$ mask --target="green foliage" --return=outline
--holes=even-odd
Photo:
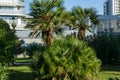
[[[66,11],[64,6],[63,5],[63,0],[33,0],[33,1],[30,5],[31,8],[30,15],[31,16],[33,17],[30,19],[28,19],[29,23],[26,27],[32,28],[33,30],[34,31],[29,34],[33,37],[34,36],[38,37],[36,36],[39,36],[41,31],[38,30],[42,30],[42,38],[44,42],[46,45],[50,45],[54,40],[53,34],[54,34],[53,32],[59,33],[57,32],[59,31],[61,26],[69,24],[70,20],[68,17],[70,17],[70,12],[68,12]],[[54,29],[55,28],[57,29]]]
[[[71,12],[74,18],[73,17],[74,21],[74,26],[79,27],[84,27],[85,29],[89,29],[91,27],[98,25],[99,23],[97,12],[98,11],[94,8],[83,8],[79,6],[76,6],[72,8],[72,12]],[[90,24],[91,22],[92,26]],[[77,22],[77,23],[76,24],[76,22]],[[89,22],[90,22],[90,23],[89,24]]]
[[[34,18],[28,19],[29,23],[27,27],[35,29],[34,30],[34,31],[31,35],[33,36],[35,34],[39,35],[40,34],[36,32],[39,30],[48,30],[50,26],[51,27],[55,27],[55,25],[60,26],[60,22],[59,24],[58,21],[61,22],[60,19],[60,17],[64,10],[63,4],[63,0],[32,0],[34,1],[30,4],[31,10],[30,15]]]
[[[6,72],[6,67],[4,66],[2,66],[1,62],[0,65],[0,80],[6,80],[7,79]]]
[[[80,29],[78,31],[78,36],[77,34],[78,39],[83,40],[85,40],[85,32],[86,30],[91,31],[90,28],[93,27],[94,27],[99,24],[98,16],[97,13],[96,9],[92,8],[85,8],[85,9],[79,6],[75,6],[77,7],[73,7],[72,12],[71,12],[73,16],[74,17],[72,21],[73,21],[73,27]]]
[[[35,72],[36,72],[37,76],[37,80],[70,80],[94,80],[96,75],[97,75],[100,68],[100,64],[101,64],[100,60],[97,59],[94,50],[90,48],[87,44],[88,43],[83,42],[73,38],[68,38],[60,40],[55,40],[55,41],[52,45],[48,47],[44,47],[41,52],[36,52],[34,56],[32,61],[33,67],[32,67]]]
[[[35,43],[31,43],[29,44],[26,46],[25,45],[25,49],[27,53],[27,56],[28,54],[31,58],[33,56],[34,52],[39,51],[41,50],[41,46],[43,45]]]
[[[25,50],[23,46],[19,44],[14,48],[14,52],[16,56],[17,55],[25,52]]]
[[[0,21],[0,64],[1,62],[2,66],[7,65],[14,60],[14,49],[17,45],[18,41],[18,39],[15,34],[13,30],[11,30],[9,26],[5,21],[1,20]]]
[[[93,38],[90,38],[90,40],[88,40],[90,44],[95,50],[97,54],[97,57],[102,60],[103,63],[106,63],[119,64],[119,62],[117,62],[120,58],[120,37],[118,36],[113,36],[102,35],[98,36],[94,36]]]

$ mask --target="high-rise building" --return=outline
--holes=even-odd
[[[104,15],[120,15],[120,0],[108,0],[106,2],[105,0],[103,7],[104,5]]]
[[[12,23],[15,22],[13,23],[17,26],[15,26],[16,28],[14,29],[19,29],[17,30],[22,29],[23,29],[24,25],[24,20],[23,22],[22,17],[26,16],[25,15],[24,8],[24,0],[0,0],[0,19],[2,19],[9,23],[9,24],[12,29]]]

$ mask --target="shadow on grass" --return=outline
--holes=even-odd
[[[100,68],[104,71],[113,71],[120,72],[120,65],[104,65]]]
[[[35,80],[34,74],[35,76],[35,74],[31,72],[23,72],[11,70],[7,71],[9,72],[8,77],[8,79],[6,80]]]
[[[109,78],[109,80],[120,80],[120,79],[116,77],[114,78]]]

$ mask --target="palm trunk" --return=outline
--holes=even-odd
[[[54,39],[53,36],[53,28],[52,27],[48,27],[50,28],[46,30],[42,30],[42,36],[43,40],[46,45],[51,45],[52,44]]]
[[[78,33],[78,39],[81,40],[85,41],[85,28],[84,27],[80,27]]]
[[[54,39],[53,36],[53,28],[51,27],[49,27],[48,32],[47,39],[47,43],[46,41],[47,45],[51,45],[52,44]]]

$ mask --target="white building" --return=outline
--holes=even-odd
[[[103,7],[104,5],[104,15],[99,15],[98,19],[100,20],[100,24],[97,28],[97,33],[99,34],[100,33],[104,33],[109,35],[110,34],[116,35],[120,35],[120,0],[107,0],[105,1]]]
[[[103,33],[108,34],[108,35],[112,33],[114,35],[120,35],[120,16],[116,15],[99,15],[98,19],[100,20],[100,24],[97,28],[96,26],[98,35],[99,33]]]
[[[33,43],[31,42],[43,43],[42,39],[40,38],[42,37],[36,38],[38,39],[34,38],[30,38],[29,35],[31,31],[32,33],[32,30],[26,29],[24,28],[25,26],[26,25],[24,20],[23,19],[25,16],[26,18],[25,9],[24,11],[24,6],[25,0],[0,0],[0,19],[2,19],[6,21],[8,23],[9,23],[11,30],[13,27],[12,28],[13,21],[15,23],[16,27],[15,26],[16,34],[19,38],[20,40],[24,40],[26,44],[27,43]]]
[[[24,4],[24,0],[0,0],[0,19],[2,19],[8,22],[11,28],[12,28],[12,26],[13,20],[16,24],[16,28],[14,29],[19,30],[20,30],[24,28],[25,25],[23,19],[22,21],[22,17],[25,17]]]
[[[103,7],[104,5],[104,15],[120,15],[120,0],[108,0],[106,2],[105,0]]]

